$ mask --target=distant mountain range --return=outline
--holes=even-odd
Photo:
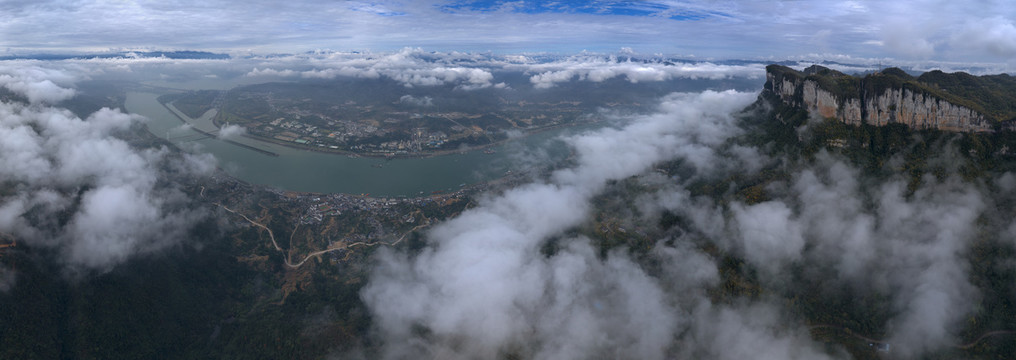
[[[61,60],[78,59],[101,58],[121,58],[126,57],[149,58],[154,58],[163,57],[173,59],[231,59],[230,55],[201,51],[119,51],[115,52],[91,53],[79,54],[42,54],[6,55],[0,56],[0,60],[16,60],[20,59],[43,60]]]

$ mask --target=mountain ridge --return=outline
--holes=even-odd
[[[1016,129],[1016,79],[1006,74],[978,77],[960,72],[948,74],[937,70],[914,77],[897,68],[890,68],[862,77],[848,75],[816,64],[801,71],[780,65],[773,64],[766,67],[766,81],[761,98],[777,99],[784,104],[807,110],[811,115],[834,119],[852,125],[868,124],[882,126],[892,123],[901,123],[913,129],[933,129],[955,132],[991,132]]]

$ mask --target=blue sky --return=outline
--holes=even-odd
[[[723,13],[693,8],[684,8],[663,2],[645,1],[458,1],[438,6],[443,10],[450,13],[487,12],[507,11],[512,13],[533,14],[555,13],[560,14],[588,14],[606,16],[655,17],[667,18],[675,20],[699,20],[714,16],[725,16]]]
[[[237,53],[293,53],[319,49],[388,51],[417,46],[428,50],[509,53],[535,52],[574,53],[582,51],[611,52],[627,47],[638,53],[689,56],[701,58],[782,58],[806,56],[849,57],[1013,63],[1016,56],[1016,6],[1007,1],[782,1],[669,0],[629,1],[328,1],[315,0],[267,1],[184,0],[160,1],[136,0],[93,1],[14,0],[0,2],[0,54],[49,52],[96,51],[122,48],[172,50],[187,49]]]

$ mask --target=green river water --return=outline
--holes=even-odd
[[[181,127],[184,123],[156,100],[159,94],[143,92],[128,92],[126,105],[127,111],[148,117],[147,125],[153,134],[170,140],[189,151],[210,153],[217,158],[219,167],[235,177],[247,182],[300,192],[367,194],[374,196],[428,196],[431,192],[457,190],[461,185],[492,180],[502,176],[508,171],[523,171],[532,156],[522,156],[537,149],[551,159],[565,159],[569,149],[560,141],[554,140],[559,136],[577,130],[572,128],[557,129],[528,136],[493,147],[495,154],[487,154],[479,150],[425,158],[383,159],[331,154],[291,148],[239,136],[232,140],[275,153],[280,156],[268,155],[213,138],[202,137],[194,131]],[[212,127],[209,113],[199,119],[192,119],[195,127],[205,129]]]

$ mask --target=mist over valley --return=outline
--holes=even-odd
[[[1015,53],[1012,5],[988,2],[982,10],[943,5],[947,20],[927,4],[894,5],[863,2],[790,4],[633,2],[553,3],[474,1],[418,4],[300,1],[269,6],[255,2],[241,9],[213,1],[201,12],[175,4],[0,4],[0,185],[0,359],[158,358],[329,359],[995,359],[1016,357],[1016,132],[1016,81],[1007,71]],[[58,30],[59,14],[101,19]]]

